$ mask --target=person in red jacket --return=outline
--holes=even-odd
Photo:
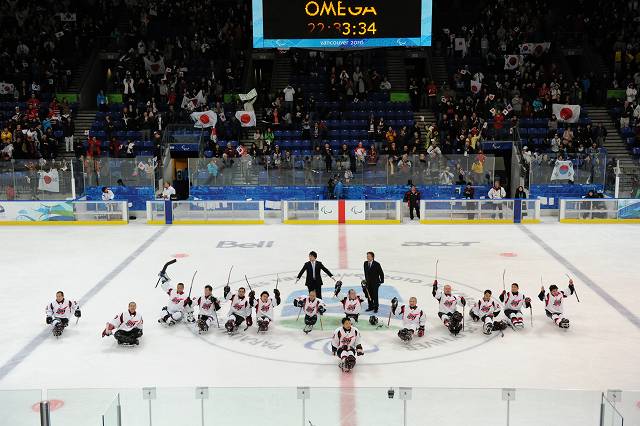
[[[94,136],[93,136],[89,138],[87,153],[87,157],[100,157],[101,155],[101,142]]]
[[[411,189],[406,193],[404,197],[404,201],[408,203],[410,219],[413,220],[414,218],[414,208],[417,218],[420,219],[420,193],[417,189],[415,185],[411,185]]]

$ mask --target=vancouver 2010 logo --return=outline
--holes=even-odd
[[[451,335],[437,316],[437,302],[431,295],[433,276],[411,272],[386,271],[385,283],[381,286],[379,294],[380,306],[377,325],[370,325],[365,302],[358,321],[355,325],[361,332],[366,356],[359,361],[359,365],[378,365],[408,363],[444,357],[471,350],[488,342],[499,334],[483,335],[480,325],[469,320],[468,307],[482,295],[483,290],[468,284],[449,280],[439,280],[453,286],[454,292],[465,297],[468,302],[465,314],[465,330],[456,336]],[[293,306],[293,299],[308,294],[301,279],[295,286],[295,271],[279,272],[279,289],[282,295],[282,303],[276,310],[275,321],[266,333],[258,333],[255,325],[234,335],[227,335],[223,327],[228,308],[225,304],[218,314],[221,329],[213,328],[206,334],[197,335],[203,342],[221,349],[255,358],[299,364],[326,365],[334,364],[335,360],[328,356],[331,352],[330,343],[333,332],[339,325],[343,314],[342,306],[339,300],[352,288],[362,294],[360,283],[363,278],[362,270],[346,269],[333,272],[344,281],[339,298],[333,296],[333,281],[326,279],[323,288],[323,300],[327,305],[327,311],[309,334],[303,333],[304,314],[299,315],[299,309]],[[403,343],[396,334],[401,326],[401,320],[390,313],[390,300],[397,296],[400,305],[407,303],[410,296],[418,297],[418,306],[427,314],[426,334],[422,337],[415,337],[410,343]],[[266,290],[271,296],[276,283],[276,273],[253,277],[249,279],[257,295]],[[230,284],[233,290],[246,285],[243,279]],[[222,286],[216,286],[213,293],[217,297],[221,296]]]

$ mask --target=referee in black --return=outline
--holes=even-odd
[[[309,253],[309,261],[304,264],[297,276],[296,283],[306,271],[306,277],[305,284],[309,292],[315,289],[316,295],[319,299],[323,299],[321,294],[323,281],[322,282],[321,272],[324,271],[335,282],[336,280],[332,273],[319,261],[317,261],[317,254],[314,250]]]
[[[381,266],[379,262],[375,261],[375,254],[370,250],[367,254],[367,259],[364,263],[364,273],[368,295],[368,309],[365,311],[373,311],[374,313],[378,313],[379,304],[378,293],[379,286],[384,283],[384,274]]]

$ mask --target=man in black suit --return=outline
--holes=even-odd
[[[321,271],[324,271],[335,282],[336,280],[334,276],[321,262],[317,261],[317,254],[314,250],[309,253],[309,261],[305,263],[297,276],[296,283],[306,271],[306,279],[305,284],[309,291],[315,290],[316,296],[320,299],[322,299],[321,290],[323,282],[321,275]]]
[[[367,254],[367,259],[364,263],[364,273],[369,300],[368,301],[368,309],[365,311],[372,311],[377,314],[379,308],[378,293],[379,286],[384,283],[384,274],[379,262],[375,261],[375,256],[373,252],[369,251]]]

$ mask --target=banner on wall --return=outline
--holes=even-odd
[[[14,202],[0,201],[0,221],[7,221],[11,222],[20,221],[34,222],[49,221],[74,221],[74,214],[73,205],[71,201],[54,201],[50,202],[34,201],[24,201]]]
[[[364,221],[366,217],[365,211],[366,209],[366,205],[364,200],[345,200],[345,220],[349,221],[353,220]]]
[[[318,220],[331,220],[338,221],[338,203],[334,200],[318,200]]]

